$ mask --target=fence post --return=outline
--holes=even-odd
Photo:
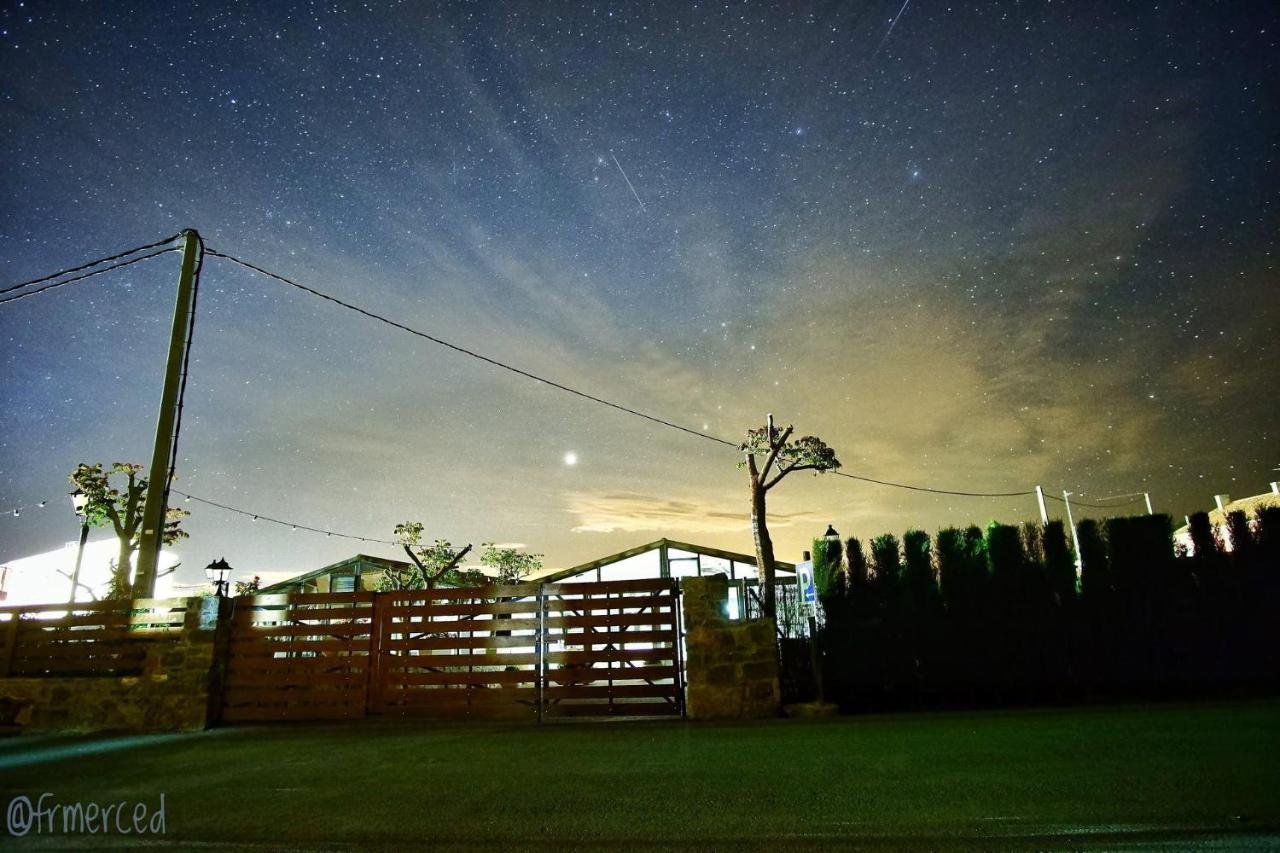
[[[544,722],[545,704],[546,662],[545,658],[546,638],[546,603],[545,584],[540,584],[537,597],[538,603],[537,659],[537,687],[538,691],[537,708],[537,718],[539,723]]]
[[[22,615],[21,611],[13,611],[6,629],[6,641],[4,654],[0,659],[0,677],[6,677],[10,675],[18,641],[18,634]]]
[[[365,715],[380,713],[381,681],[381,663],[383,639],[383,624],[385,616],[384,597],[395,593],[391,592],[373,592],[370,620],[368,661],[366,670]],[[355,595],[351,604],[355,605]]]
[[[672,587],[674,642],[675,648],[677,700],[679,704],[680,715],[683,719],[687,713],[685,665],[683,650],[684,643],[682,603],[683,589],[678,579],[671,579]]]

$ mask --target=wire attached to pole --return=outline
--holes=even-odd
[[[74,267],[9,286],[0,289],[0,296],[8,293],[88,269],[92,267],[116,261],[129,256],[175,242],[182,235],[179,233],[158,241],[130,249]]]

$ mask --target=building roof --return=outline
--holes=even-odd
[[[1280,494],[1269,492],[1229,502],[1225,506],[1226,513],[1216,507],[1208,512],[1210,524],[1215,527],[1225,526],[1227,513],[1242,511],[1251,519],[1258,511],[1268,507],[1280,507]],[[1183,525],[1174,532],[1175,536],[1189,533],[1189,525]]]
[[[664,538],[569,568],[549,571],[530,577],[527,581],[552,583],[603,567],[632,557],[663,548],[729,560],[754,566],[756,562],[755,555],[733,552]],[[320,577],[347,574],[356,569],[382,571],[389,569],[400,571],[408,568],[410,564],[404,561],[358,554],[339,562],[262,587],[259,592],[264,594],[269,593],[285,592]],[[775,561],[776,568],[783,573],[794,574],[796,566],[791,562]]]
[[[339,562],[262,587],[259,592],[263,594],[288,591],[287,589],[317,578],[334,574],[343,574],[349,569],[353,569],[362,564],[370,564],[375,568],[381,570],[391,569],[403,570],[411,566],[408,562],[360,554],[358,554]]]
[[[756,559],[754,555],[744,554],[664,538],[569,568],[548,572],[531,579],[541,582],[555,582],[606,566],[645,553],[663,548],[678,550],[706,556],[719,558],[756,566]],[[775,561],[776,568],[787,573],[795,573],[795,564],[782,561]]]

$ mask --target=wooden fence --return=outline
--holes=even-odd
[[[156,643],[177,639],[184,625],[188,604],[186,598],[175,598],[48,605],[0,606],[0,677],[83,676],[135,676],[141,674],[148,650]]]
[[[569,716],[647,716],[683,714],[677,583],[668,579],[595,583],[537,584],[382,593],[289,594],[237,599],[233,616],[223,716],[227,722],[276,719],[337,719],[374,714],[405,716],[536,719]]]

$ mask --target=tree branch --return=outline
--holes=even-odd
[[[402,546],[405,552],[420,571],[422,571],[425,577],[426,571],[425,567],[423,564],[411,549],[411,546],[407,544],[403,544]]]
[[[472,544],[468,544],[456,554],[449,564],[443,568],[430,579],[433,583],[438,580],[449,571],[455,568],[472,548]]]
[[[784,448],[789,437],[794,430],[794,426],[788,426],[782,433],[775,444],[772,439],[772,429],[769,436],[770,450],[761,472],[761,477],[766,479],[780,451]]]

